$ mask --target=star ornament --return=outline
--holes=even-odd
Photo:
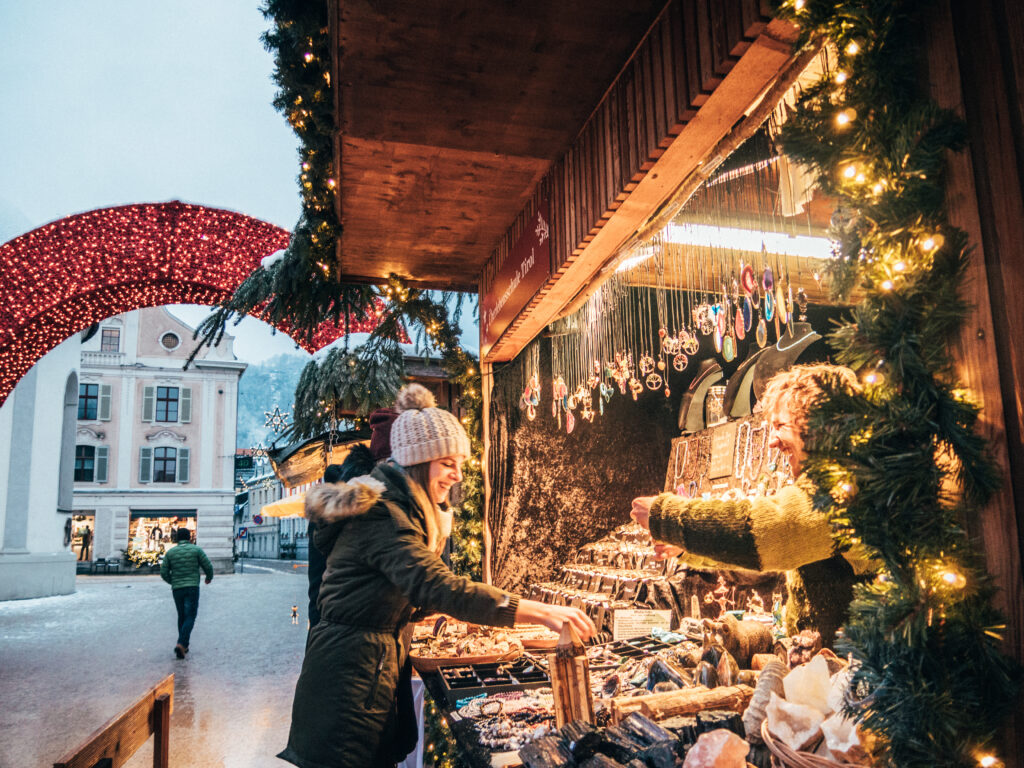
[[[286,430],[289,425],[289,420],[290,412],[282,412],[276,404],[274,410],[265,412],[266,421],[264,426],[269,428],[278,434]]]

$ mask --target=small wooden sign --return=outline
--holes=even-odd
[[[708,479],[714,479],[733,475],[733,465],[735,454],[738,423],[732,422],[714,427],[711,437],[711,453]]]
[[[672,610],[632,609],[615,609],[613,616],[612,627],[613,640],[621,640],[647,636],[655,628],[669,631],[671,624]]]

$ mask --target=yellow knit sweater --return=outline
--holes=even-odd
[[[660,494],[651,506],[649,523],[651,534],[656,540],[682,547],[687,553],[682,557],[692,566],[706,568],[740,568],[757,571],[785,571],[790,594],[787,604],[787,626],[791,631],[802,625],[818,628],[827,644],[842,619],[851,595],[853,577],[871,570],[872,564],[861,549],[840,551],[827,519],[812,507],[810,482],[802,478],[794,485],[786,486],[773,496],[730,501],[689,499],[670,493]],[[840,605],[824,606],[832,600],[823,597],[833,585],[844,594],[834,594]],[[811,575],[800,572],[813,565],[817,581],[832,580],[834,584],[811,584]],[[813,605],[815,593],[823,593],[819,606]]]

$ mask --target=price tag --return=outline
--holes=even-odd
[[[615,609],[613,613],[612,629],[613,641],[648,636],[654,628],[670,631],[672,610],[628,609]]]
[[[708,478],[714,479],[733,475],[733,462],[735,455],[736,442],[738,427],[737,421],[716,427],[713,431],[711,438],[711,454]]]

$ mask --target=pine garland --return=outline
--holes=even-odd
[[[956,115],[940,108],[923,93],[918,81],[921,22],[932,6],[921,0],[784,0],[777,13],[801,26],[800,45],[825,38],[838,48],[838,68],[803,93],[778,138],[784,151],[815,171],[820,188],[837,198],[846,215],[837,217],[838,257],[831,273],[833,291],[841,295],[858,283],[866,293],[850,320],[830,335],[838,360],[861,373],[864,391],[850,394],[832,381],[809,419],[806,471],[820,489],[814,504],[830,518],[842,543],[863,545],[882,564],[875,582],[858,587],[840,646],[859,661],[853,688],[868,695],[849,712],[883,740],[887,763],[902,768],[975,765],[990,752],[992,738],[1015,699],[1021,672],[1001,651],[1002,616],[989,604],[994,588],[964,529],[999,486],[999,475],[983,439],[975,433],[979,410],[957,383],[948,349],[961,330],[968,308],[959,293],[969,252],[968,237],[945,218],[945,153],[963,148],[965,131]]]

